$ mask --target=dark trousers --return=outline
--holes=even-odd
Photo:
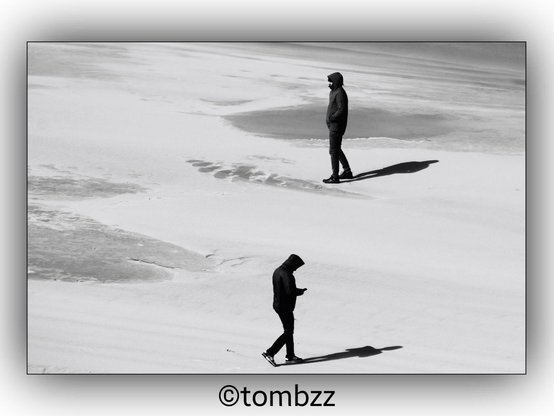
[[[283,334],[278,338],[271,347],[267,350],[267,354],[274,356],[279,352],[284,345],[286,345],[286,357],[291,358],[295,356],[294,351],[294,343],[293,339],[294,327],[294,317],[293,312],[282,312],[278,314],[283,326],[284,330]]]
[[[338,132],[330,131],[329,139],[329,151],[331,158],[332,173],[334,177],[339,177],[339,161],[342,166],[344,170],[351,170],[347,159],[344,153],[341,148],[342,139],[342,135]]]

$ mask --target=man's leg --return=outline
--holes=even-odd
[[[266,353],[272,357],[274,357],[280,350],[285,343],[284,340],[284,335],[281,335],[274,343],[269,349],[267,349]]]
[[[330,131],[330,147],[329,151],[330,153],[333,176],[339,178],[339,161],[342,166],[345,172],[351,172],[350,166],[348,161],[341,147],[342,143],[342,136],[338,132],[334,132]]]
[[[294,317],[292,312],[284,312],[278,314],[283,326],[284,330],[283,334],[281,334],[270,348],[265,352],[271,356],[275,356],[281,349],[285,344],[287,349],[287,357],[291,357],[294,356],[293,334],[294,330]],[[292,351],[291,355],[288,354]]]
[[[284,329],[284,338],[286,346],[286,358],[290,359],[295,356],[294,349],[294,341],[293,337],[294,329],[294,316],[292,312],[284,313],[280,314],[280,316]]]
[[[286,338],[284,332],[282,335],[277,338],[277,339],[271,347],[267,349],[266,353],[272,357],[276,355],[286,343]]]
[[[330,131],[329,142],[329,151],[331,159],[332,175],[333,177],[338,178],[339,174],[339,162],[341,150],[342,135],[337,132]]]
[[[339,160],[345,172],[347,172],[351,171],[348,160],[347,159],[342,149],[340,149],[339,156]]]

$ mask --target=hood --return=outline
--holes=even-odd
[[[343,77],[341,73],[337,72],[336,72],[329,75],[328,76],[328,81],[332,83],[332,90],[334,90],[338,88],[343,86]]]
[[[283,267],[284,266],[290,270],[293,271],[297,270],[300,267],[305,264],[304,262],[299,256],[295,254],[291,254],[287,260],[283,263]]]

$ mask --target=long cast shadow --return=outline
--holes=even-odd
[[[330,361],[342,359],[353,358],[357,357],[359,358],[363,358],[380,354],[384,351],[389,351],[399,349],[403,346],[394,346],[377,349],[370,346],[365,346],[365,347],[346,349],[344,352],[334,353],[322,356],[311,357],[307,358],[300,362],[296,363],[286,364],[287,365],[295,365],[312,363],[319,362]]]
[[[341,180],[341,183],[346,182],[350,182],[383,176],[394,174],[407,173],[412,173],[417,172],[426,168],[431,164],[439,162],[436,160],[430,160],[428,161],[416,161],[406,162],[390,166],[382,169],[370,171],[362,173],[356,175],[351,179],[345,180]]]

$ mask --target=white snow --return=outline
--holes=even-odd
[[[326,141],[310,143],[248,135],[220,117],[240,112],[321,103],[321,123],[326,110],[326,75],[339,69],[345,76],[352,109],[362,104],[396,106],[406,110],[410,100],[393,98],[403,93],[401,86],[390,84],[353,63],[344,66],[315,59],[261,53],[246,46],[197,44],[116,44],[100,50],[72,44],[56,46],[52,56],[70,56],[96,73],[87,77],[29,75],[29,175],[89,177],[142,186],[147,191],[104,198],[61,198],[30,195],[30,202],[91,218],[100,223],[167,242],[209,257],[210,265],[205,272],[171,268],[172,279],[148,282],[75,282],[29,279],[28,284],[28,364],[30,373],[446,373],[525,373],[525,161],[523,153],[503,154],[447,151],[418,145],[374,147],[371,141],[345,141],[342,146],[356,174],[410,161],[439,160],[417,173],[396,174],[332,186],[320,184],[331,173]],[[318,363],[272,368],[260,355],[283,330],[272,308],[271,273],[293,252],[307,263],[295,273],[298,285],[309,289],[297,302],[295,342],[297,355],[306,358],[331,355]],[[334,354],[369,346],[381,353],[363,357],[332,358]],[[354,89],[363,82],[379,86],[377,97]],[[260,174],[243,179],[225,171],[241,173],[241,167]],[[425,85],[410,80],[412,92],[425,93]],[[31,51],[50,48],[48,44],[30,44]],[[120,47],[127,50],[126,58],[117,58]],[[203,172],[196,159],[214,170]],[[284,362],[284,349],[275,359]]]

